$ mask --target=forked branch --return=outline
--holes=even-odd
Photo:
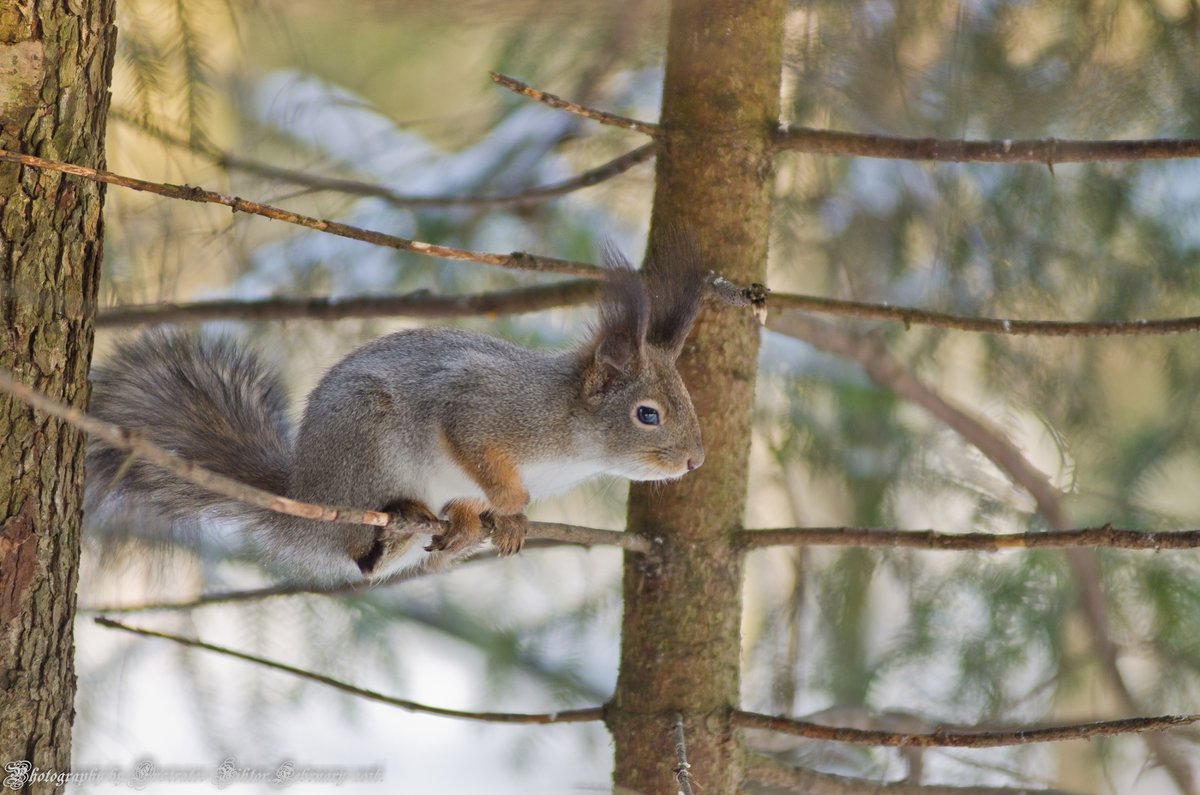
[[[345,195],[377,198],[394,207],[465,207],[484,208],[533,205],[599,184],[653,158],[656,150],[656,143],[646,144],[568,179],[549,184],[501,194],[457,195],[415,195],[399,193],[384,185],[350,178],[328,176],[276,166],[240,156],[161,128],[138,123],[127,112],[110,111],[109,118],[127,123],[144,133],[168,144],[186,149],[205,158],[223,169],[234,170],[318,191],[336,192]]]
[[[1200,317],[1088,322],[971,318],[911,308],[782,293],[769,294],[763,285],[739,286],[715,275],[709,278],[708,293],[716,299],[731,306],[793,310],[931,326],[983,333],[1050,336],[1154,335],[1200,331]],[[359,241],[428,256],[541,273],[558,273],[598,279],[604,272],[595,265],[519,252],[495,254],[423,242],[305,215],[197,187],[158,183],[0,149],[0,160],[58,172],[182,200],[226,206],[237,212],[252,214]],[[324,308],[320,298],[306,310],[303,304],[263,309],[287,317],[318,316],[325,312],[340,317],[370,315],[384,310],[362,298],[349,301],[337,310]],[[233,305],[211,306],[214,316],[227,317],[243,311],[252,315],[257,310],[247,302],[240,308]],[[191,319],[200,319],[208,309],[188,310]]]
[[[517,252],[509,254],[494,254],[423,242],[301,214],[194,186],[159,183],[123,176],[109,172],[0,149],[0,160],[37,168],[69,174],[91,180],[181,200],[226,206],[234,211],[260,216],[371,244],[449,260],[467,261],[511,269],[599,278],[601,271],[595,265]]]
[[[1068,527],[1060,491],[1004,436],[981,420],[952,404],[900,364],[877,337],[859,338],[798,317],[776,319],[773,329],[805,340],[821,349],[859,362],[872,380],[924,409],[956,432],[988,458],[1016,484],[1032,496],[1039,512],[1055,531],[1064,531]],[[1108,632],[1105,598],[1097,558],[1089,550],[1074,548],[1066,551],[1066,559],[1072,570],[1087,624],[1092,633],[1104,672],[1114,687],[1124,710],[1131,712],[1138,711],[1138,705],[1117,663],[1118,648]],[[1161,735],[1148,734],[1143,739],[1172,778],[1181,793],[1193,793],[1191,770],[1186,760]]]

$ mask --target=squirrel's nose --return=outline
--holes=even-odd
[[[703,452],[701,452],[687,460],[687,471],[693,471],[702,465],[704,461],[704,456]]]

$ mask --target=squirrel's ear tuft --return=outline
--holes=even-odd
[[[705,278],[699,255],[691,239],[679,229],[673,228],[656,237],[645,268],[645,280],[650,302],[650,313],[646,341],[678,358],[698,312],[705,288]]]
[[[649,302],[641,278],[632,265],[611,243],[605,245],[603,262],[606,269],[604,290],[599,308],[599,317],[592,344],[594,363],[589,391],[596,394],[605,392],[617,377],[640,370],[644,356],[643,352],[649,321]]]

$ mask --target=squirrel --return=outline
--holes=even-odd
[[[385,528],[323,522],[275,513],[216,494],[94,439],[87,448],[87,507],[141,513],[175,524],[207,519],[235,520],[248,532],[271,568],[324,581],[374,579],[416,565],[437,570],[474,552],[488,539],[501,556],[519,552],[527,530],[526,505],[604,474],[640,481],[675,480],[703,464],[704,452],[697,416],[676,365],[704,293],[704,277],[690,244],[674,235],[666,257],[651,257],[642,273],[609,246],[598,321],[588,339],[566,351],[541,352],[481,333],[445,328],[424,328],[393,333],[364,344],[336,363],[311,392],[297,432],[289,422],[286,392],[277,373],[239,341],[180,330],[153,330],[118,345],[115,355],[92,371],[91,412],[206,468],[248,484],[306,502],[347,505],[398,514],[405,523]],[[411,547],[419,534],[432,535],[423,555]]]

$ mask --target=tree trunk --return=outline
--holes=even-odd
[[[82,488],[83,435],[0,394],[0,762],[25,762],[44,771],[66,772],[69,768],[74,693],[73,634]],[[85,406],[101,248],[103,186],[62,175],[2,164],[0,176],[0,365],[35,387],[74,405]],[[113,0],[67,3],[44,0],[5,0],[0,6],[0,147],[100,168],[104,167],[104,134],[115,33]],[[46,792],[58,787],[26,783],[20,791]]]
[[[688,757],[699,792],[736,793],[743,768],[728,717],[739,698],[742,561],[731,541],[743,518],[760,329],[748,312],[709,306],[702,314],[679,364],[700,418],[707,460],[699,470],[667,488],[653,485],[633,487],[629,512],[629,530],[664,539],[662,563],[650,567],[637,555],[627,554],[624,582],[624,615],[619,679],[606,719],[615,741],[615,783],[621,792],[676,793],[672,716],[683,713]],[[665,131],[658,157],[651,241],[653,247],[674,228],[685,230],[694,240],[706,266],[741,284],[765,281],[773,169],[770,135],[778,123],[784,0],[678,0],[672,8],[661,121]]]

